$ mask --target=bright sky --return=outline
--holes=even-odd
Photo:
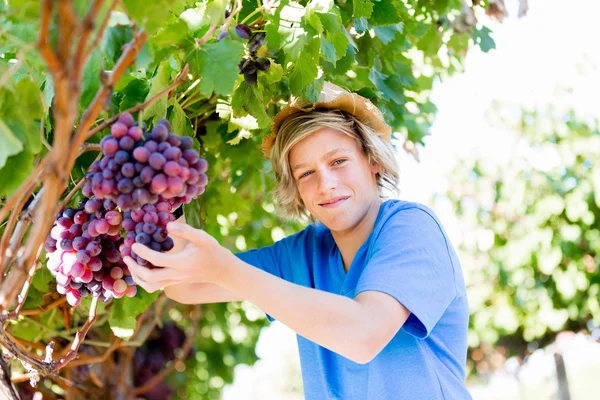
[[[530,11],[524,19],[517,19],[518,0],[506,0],[509,16],[502,25],[485,22],[493,31],[497,49],[485,54],[473,49],[468,55],[465,74],[457,75],[434,87],[433,100],[438,108],[437,118],[432,128],[432,136],[426,139],[426,147],[420,149],[421,162],[417,163],[410,155],[399,154],[401,177],[401,198],[430,205],[441,219],[452,241],[457,237],[457,229],[450,209],[443,204],[432,205],[430,199],[435,192],[443,192],[446,184],[445,176],[458,158],[477,153],[500,160],[510,155],[512,133],[492,126],[486,120],[486,113],[495,101],[508,104],[529,106],[542,105],[554,98],[572,105],[580,114],[600,117],[600,48],[597,21],[600,10],[600,3],[596,0],[530,0]],[[272,326],[263,330],[256,351],[262,359],[252,368],[237,365],[235,384],[225,388],[223,400],[243,399],[252,400],[283,399],[278,391],[287,374],[282,373],[285,364],[297,368],[298,358],[294,333],[277,321]],[[557,97],[556,90],[559,85],[574,88],[571,95]],[[262,391],[259,385],[268,385]]]

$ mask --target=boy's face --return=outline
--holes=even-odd
[[[375,204],[379,205],[379,197],[376,179],[378,166],[369,164],[366,158],[353,138],[338,130],[330,128],[323,128],[297,143],[290,151],[289,159],[292,170],[293,178],[296,183],[300,196],[311,215],[333,231],[345,231],[353,228],[359,224],[367,213]]]

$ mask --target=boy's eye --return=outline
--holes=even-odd
[[[346,161],[346,159],[339,159],[337,160],[336,160],[332,163],[335,165],[339,165]]]
[[[299,176],[299,179],[309,175],[311,172],[312,171],[308,171],[304,173]]]

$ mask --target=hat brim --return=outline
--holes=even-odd
[[[391,140],[391,127],[386,123],[380,110],[367,99],[355,93],[350,93],[342,89],[335,85],[326,82],[327,90],[320,96],[321,100],[314,103],[302,102],[299,98],[284,108],[273,118],[273,122],[271,126],[271,133],[264,138],[262,144],[262,150],[265,157],[269,158],[278,130],[285,119],[295,114],[302,112],[308,112],[318,109],[338,109],[349,113],[353,115],[370,127],[383,139],[387,141]]]

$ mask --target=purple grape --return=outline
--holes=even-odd
[[[143,226],[143,232],[147,233],[147,234],[151,235],[155,232],[157,228],[155,224],[151,222],[145,222]]]
[[[148,162],[150,166],[156,170],[161,170],[165,164],[166,163],[166,159],[162,154],[158,153],[153,153],[149,158]]]
[[[153,140],[148,140],[144,145],[144,147],[151,153],[147,156],[150,156],[150,154],[156,152],[158,148],[158,143]]]
[[[156,173],[152,167],[150,166],[145,166],[140,173],[140,177],[143,183],[150,183]]]
[[[168,161],[164,166],[164,170],[165,174],[171,177],[173,177],[177,176],[181,172],[181,168],[177,162],[173,161]]]
[[[97,257],[91,257],[87,265],[93,272],[97,272],[101,270],[102,268],[102,264],[101,260]]]
[[[169,251],[174,247],[174,243],[172,239],[169,237],[167,237],[161,244],[163,251]]]
[[[151,184],[151,188],[154,193],[159,194],[163,193],[167,188],[168,184],[166,176],[162,174],[157,174],[152,180]]]
[[[130,127],[134,124],[134,120],[133,116],[129,113],[121,113],[118,118],[118,122],[122,123],[123,124],[128,127]]]
[[[73,250],[73,248],[72,239],[62,239],[60,242],[60,249],[64,251],[69,251]]]
[[[149,149],[145,147],[139,147],[135,149],[134,148],[133,155],[134,159],[139,162],[144,163],[146,163],[151,153]]]
[[[173,193],[179,193],[182,191],[184,183],[182,179],[176,176],[169,176],[167,180],[169,190]]]
[[[218,42],[224,39],[224,38],[229,36],[229,33],[225,31],[226,32],[220,32],[218,36],[217,37],[217,42]]]
[[[199,160],[199,156],[197,151],[193,149],[187,149],[189,150],[184,150],[182,154],[183,157],[191,166]]]
[[[245,39],[249,39],[252,34],[252,32],[250,28],[246,25],[240,23],[235,26],[235,32],[240,38]]]
[[[129,194],[120,194],[117,199],[117,203],[118,207],[122,210],[127,210],[131,209],[133,203],[132,198]]]
[[[137,142],[141,140],[143,136],[143,131],[140,127],[136,126],[132,126],[134,127],[129,128],[128,132],[128,136],[132,138],[135,142]]]
[[[117,165],[121,165],[129,161],[129,154],[127,151],[123,150],[118,150],[114,157],[114,161],[116,164]]]
[[[158,124],[153,128],[152,133],[152,139],[158,143],[165,141],[168,137],[169,132],[169,128],[164,124],[160,123],[162,124]]]
[[[128,178],[132,178],[135,174],[136,173],[136,169],[133,163],[129,162],[122,165],[121,169],[121,173],[124,177]]]
[[[193,141],[192,137],[187,136],[183,136],[182,138],[181,136],[181,142],[180,149],[183,151],[190,149],[193,147]]]
[[[126,135],[128,131],[128,126],[121,122],[115,122],[111,127],[111,133],[114,138],[119,139],[120,139]]]
[[[119,149],[119,142],[113,137],[106,137],[103,141],[101,145],[102,150],[104,155],[107,156],[113,156]]]
[[[136,242],[142,244],[146,245],[150,243],[151,241],[151,237],[147,233],[141,232],[136,235]]]
[[[121,138],[119,142],[120,148],[126,151],[132,151],[135,145],[135,141],[129,136],[125,136]]]
[[[86,268],[85,269],[85,265],[78,261],[77,261],[72,264],[72,265],[70,269],[70,275],[76,278],[81,278],[85,272]]]
[[[121,193],[128,194],[132,192],[134,188],[134,186],[132,180],[128,178],[125,178],[120,180],[117,184],[117,188]]]
[[[89,256],[95,257],[99,255],[101,251],[101,246],[98,242],[94,241],[91,241],[86,247],[86,251],[91,255]]]
[[[87,264],[90,260],[91,257],[90,256],[88,252],[84,250],[78,250],[76,254],[77,261],[78,261],[83,264]]]
[[[97,232],[101,234],[105,234],[108,232],[109,228],[110,227],[108,222],[107,221],[103,219],[98,219],[100,220],[96,220],[95,228]]]

